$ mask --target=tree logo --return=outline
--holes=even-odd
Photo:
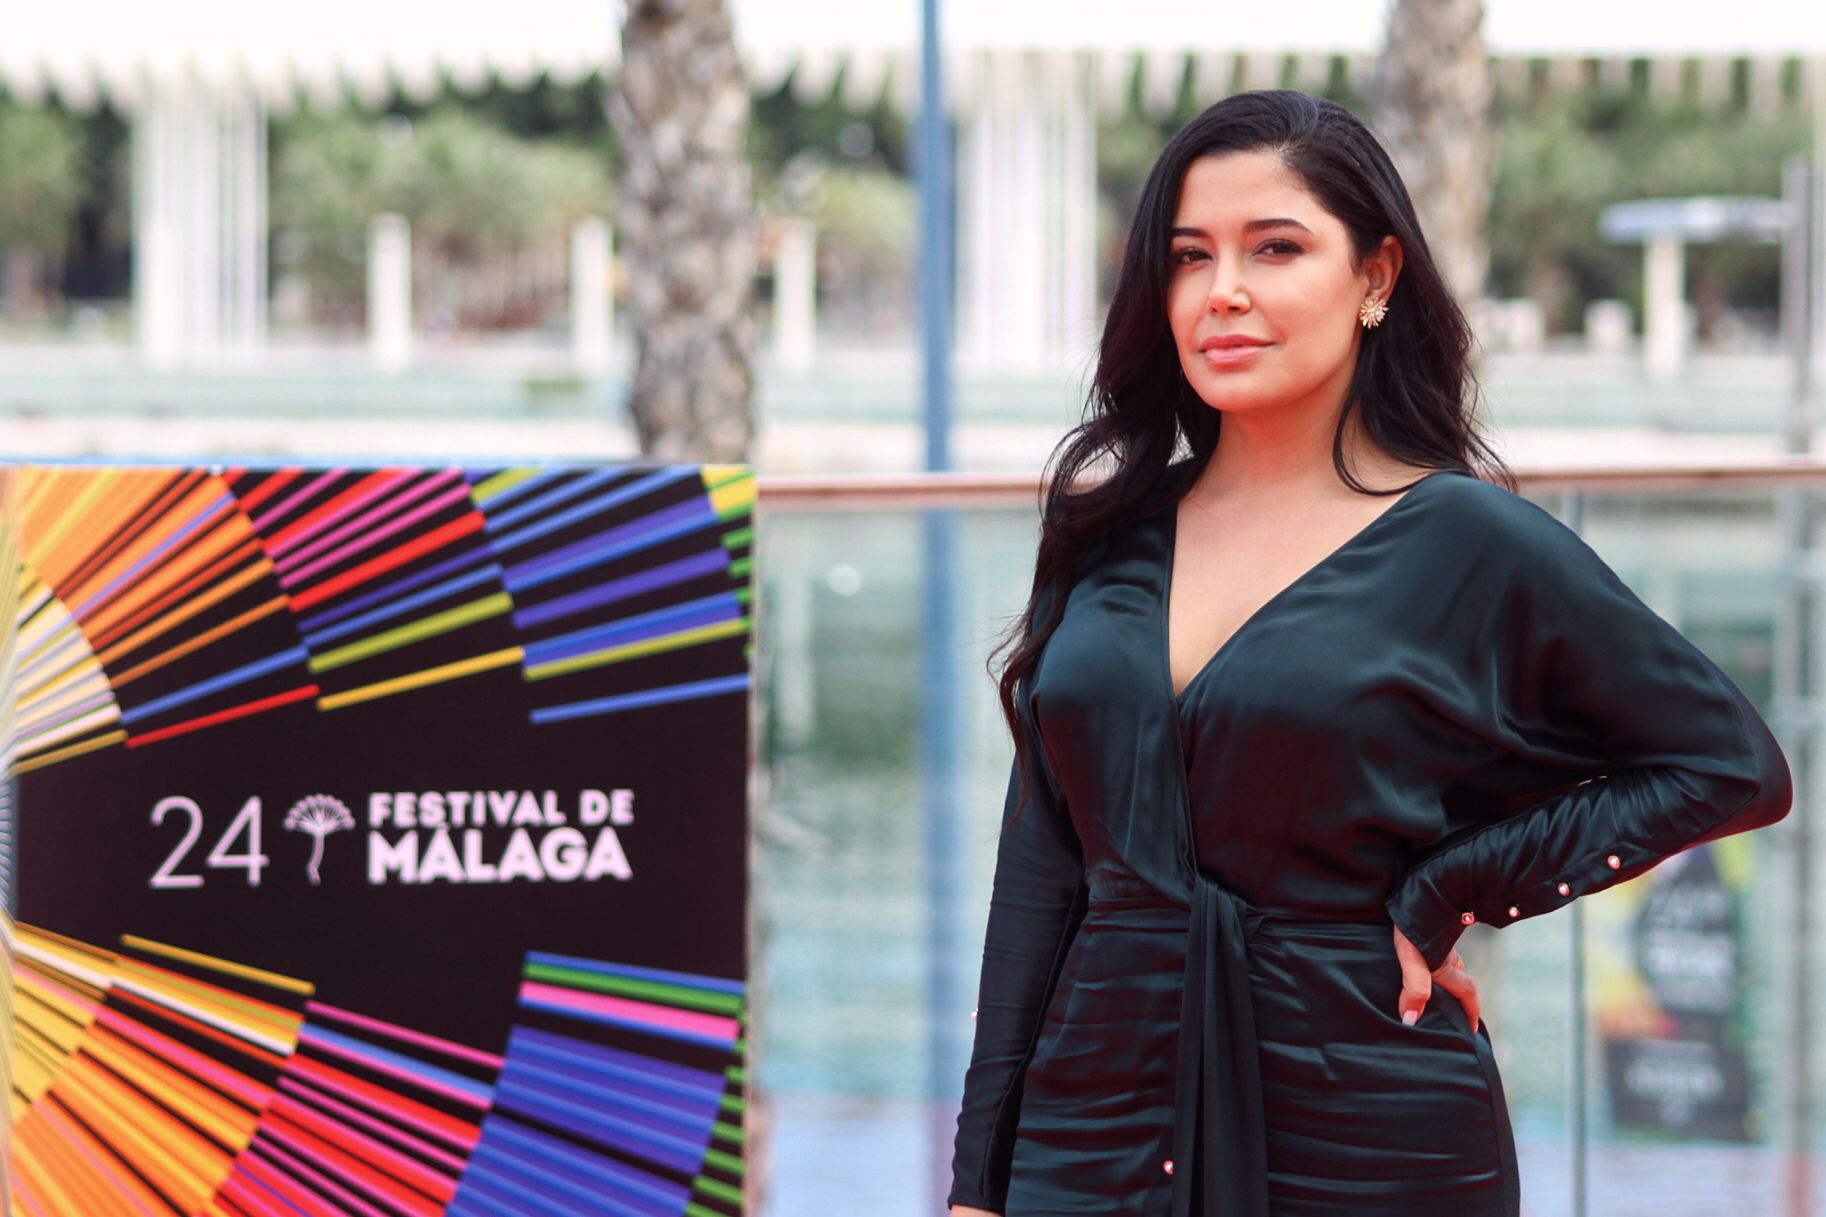
[[[332,833],[357,827],[353,815],[339,799],[326,794],[314,794],[301,799],[290,808],[283,822],[284,829],[308,833],[314,837],[314,847],[308,866],[308,875],[313,886],[320,883],[319,867],[322,860],[325,839]]]

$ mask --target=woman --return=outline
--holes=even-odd
[[[1468,923],[1511,924],[1639,875],[1676,851],[1780,820],[1792,799],[1789,769],[1767,726],[1736,686],[1549,513],[1470,469],[1501,466],[1473,432],[1469,331],[1420,234],[1409,197],[1382,147],[1350,112],[1318,97],[1281,90],[1241,93],[1215,105],[1173,137],[1147,180],[1105,327],[1088,416],[1054,455],[1032,594],[1000,681],[1015,744],[949,1199],[952,1215],[1131,1217],[1516,1217],[1520,1209],[1514,1141],[1486,1023],[1454,947]],[[1110,474],[1086,489],[1076,476],[1104,457]]]

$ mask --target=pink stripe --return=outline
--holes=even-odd
[[[412,476],[413,470],[402,470],[394,473],[381,476],[366,490],[341,505],[338,510],[317,520],[309,527],[288,537],[283,541],[271,547],[269,552],[276,560],[280,554],[291,550],[352,513],[358,511],[377,497],[386,493],[395,485]]]
[[[320,475],[261,515],[250,519],[250,523],[257,532],[264,531],[267,526],[287,514],[300,502],[316,494],[320,488],[343,476],[346,471],[342,469],[334,469]]]
[[[288,1217],[289,1204],[281,1209],[267,1199],[267,1193],[255,1187],[253,1183],[238,1173],[230,1177],[218,1190],[218,1195],[232,1200],[236,1205],[261,1217]]]
[[[192,1075],[210,1081],[218,1091],[234,1096],[253,1109],[259,1110],[271,1099],[271,1090],[193,1050],[136,1022],[115,1010],[104,1008],[98,1012],[97,1022],[157,1057],[182,1066]]]
[[[307,1026],[300,1038],[315,1050],[355,1062],[367,1069],[408,1083],[416,1087],[478,1110],[488,1110],[492,1104],[487,1100],[478,1098],[457,1088],[448,1086],[412,1072],[320,1040],[311,1035]]]
[[[271,1110],[313,1135],[336,1144],[340,1150],[360,1159],[393,1179],[434,1197],[454,1191],[454,1180],[399,1151],[383,1144],[370,1135],[343,1126],[338,1134],[328,1134],[325,1129],[313,1127],[313,1121],[336,1126],[334,1118],[292,1097],[281,1095],[275,1097]]]
[[[308,1082],[322,1090],[340,1094],[351,1103],[356,1103],[443,1142],[466,1150],[473,1149],[480,1136],[480,1129],[473,1129],[473,1136],[462,1136],[431,1123],[401,1108],[384,1104],[372,1097],[337,1085],[328,1079],[307,1074]]]
[[[270,1155],[282,1164],[290,1167],[319,1189],[365,1217],[390,1217],[387,1213],[368,1204],[319,1170],[307,1164],[301,1157],[309,1153],[301,1147],[291,1152],[277,1143],[279,1138],[272,1130],[265,1130],[264,1140],[252,1146],[255,1150]],[[324,1162],[325,1169],[335,1169]]]
[[[504,1067],[504,1058],[460,1043],[314,1001],[307,1001],[305,1008],[307,1015],[314,1014],[444,1054],[471,1061],[498,1070]]]
[[[27,1208],[37,1217],[47,1217],[27,1184],[16,1172],[10,1178],[10,1185],[13,1190],[13,1198],[24,1202]]]
[[[667,1006],[598,994],[587,994],[547,984],[527,982],[520,987],[521,1001],[531,1000],[590,1013],[610,1016],[623,1020],[653,1025],[733,1042],[738,1032],[738,1021],[732,1018],[678,1010]]]
[[[465,1159],[435,1146],[426,1141],[315,1090],[296,1078],[284,1077],[278,1082],[281,1089],[345,1121],[367,1129],[440,1164],[459,1175],[466,1164]]]
[[[434,489],[461,475],[459,470],[450,470],[423,480],[357,518],[346,523],[308,545],[289,554],[275,565],[282,570],[300,563],[314,554],[394,512],[406,507]]]
[[[104,1007],[54,980],[43,975],[22,970],[15,970],[15,978],[25,983],[28,988],[39,987],[52,990],[57,997],[76,1005],[92,1016]]]
[[[306,580],[313,574],[375,545],[396,533],[450,505],[467,500],[470,492],[466,483],[424,504],[389,524],[358,540],[316,560],[304,567],[279,576],[279,583],[289,591]]]
[[[340,1212],[313,1193],[305,1183],[282,1173],[269,1163],[255,1154],[249,1152],[236,1161],[239,1173],[268,1184],[292,1206],[302,1206],[314,1217],[340,1217]]]

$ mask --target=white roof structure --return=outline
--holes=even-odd
[[[309,98],[331,108],[350,95],[373,106],[397,89],[417,101],[490,83],[573,82],[616,67],[622,0],[518,0],[504,6],[406,0],[313,0],[304,6],[223,0],[72,0],[11,6],[0,32],[0,87],[27,100],[51,94],[78,110],[107,101],[130,114],[134,132],[135,315],[143,351],[153,366],[249,355],[263,343],[267,294],[266,119]],[[1099,116],[1122,112],[1137,81],[1141,108],[1158,118],[1172,112],[1187,76],[1199,97],[1283,83],[1317,91],[1339,70],[1361,82],[1382,50],[1389,0],[1286,0],[1254,6],[1158,0],[948,0],[943,6],[947,107],[958,115],[960,325],[964,358],[1050,360],[1085,348],[1095,325],[1096,144]],[[1548,89],[1629,88],[1641,60],[1657,94],[1693,89],[1702,106],[1731,101],[1741,62],[1752,107],[1766,113],[1806,107],[1826,134],[1826,5],[1785,0],[1733,0],[1727,22],[1708,0],[1665,0],[1655,5],[1567,0],[1486,0],[1484,31],[1500,91],[1535,87],[1535,59],[1546,59]],[[907,113],[916,106],[920,0],[728,0],[752,87],[769,92],[787,80],[805,103],[840,93],[856,109],[884,98]]]
[[[182,81],[232,93],[251,89],[279,112],[306,96],[331,104],[346,93],[377,103],[396,85],[410,97],[429,98],[448,80],[460,88],[479,88],[491,78],[522,85],[542,74],[570,82],[617,62],[622,5],[616,0],[519,0],[507,7],[410,0],[316,0],[308,6],[249,4],[242,0],[79,0],[69,4],[11,5],[0,41],[0,86],[29,100],[52,90],[68,104],[85,109],[105,96],[130,110],[158,83]],[[1318,66],[1334,56],[1365,62],[1381,47],[1387,0],[1286,0],[1270,6],[1201,6],[1180,0],[998,0],[983,4],[953,1],[943,7],[953,83],[967,94],[986,52],[1079,51],[1096,58],[1105,78],[1124,87],[1138,59],[1156,94],[1191,59],[1225,64],[1238,55],[1270,65],[1291,54]],[[1826,6],[1782,0],[1736,0],[1722,24],[1715,5],[1694,0],[1657,4],[1649,21],[1638,4],[1593,4],[1585,0],[1487,0],[1485,34],[1494,56],[1527,57],[1762,59],[1826,56]],[[913,105],[919,0],[731,0],[739,44],[758,88],[775,85],[797,66],[796,88],[808,97],[829,89],[843,67],[843,93],[853,101],[873,100],[885,86],[903,107]]]

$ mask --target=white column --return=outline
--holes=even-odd
[[[1649,237],[1644,250],[1644,294],[1645,306],[1644,333],[1647,370],[1651,379],[1665,381],[1677,376],[1683,361],[1686,332],[1686,307],[1684,297],[1684,242],[1676,235],[1664,234]]]
[[[1037,371],[1081,364],[1096,324],[1096,151],[1097,79],[1090,56],[1079,52],[996,51],[986,53],[978,86],[960,118],[958,166],[959,216],[959,353],[967,362],[1000,370]]]
[[[134,294],[137,335],[143,358],[155,368],[256,356],[263,344],[266,327],[267,168],[266,109],[250,86],[210,86],[194,79],[163,79],[151,85],[134,118],[133,153]]]
[[[373,217],[369,231],[367,267],[367,300],[370,355],[375,365],[383,370],[401,370],[409,364],[411,357],[411,275],[410,230],[406,219],[398,214],[384,213]]]
[[[576,222],[571,233],[570,266],[570,315],[572,356],[578,371],[591,376],[600,376],[608,372],[613,319],[613,303],[611,279],[612,235],[608,223],[602,217],[586,217]]]
[[[816,239],[813,221],[800,217],[781,217],[776,222],[779,228],[773,259],[773,339],[776,357],[782,367],[793,372],[803,372],[811,368],[815,355],[816,307]]]

